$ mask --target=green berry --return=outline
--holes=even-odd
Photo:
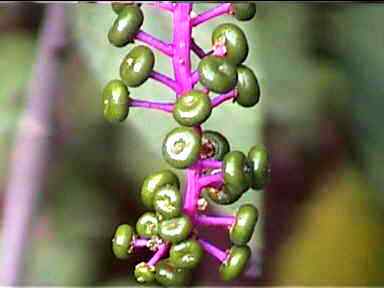
[[[223,161],[224,183],[227,188],[233,192],[242,193],[249,189],[249,176],[247,164],[247,158],[242,152],[238,151],[231,151],[225,155]]]
[[[211,158],[217,160],[223,160],[224,156],[230,151],[230,145],[227,139],[220,133],[216,131],[209,130],[205,130],[202,135],[202,143],[201,154],[204,159]]]
[[[199,158],[199,154],[201,146],[201,137],[197,131],[193,128],[187,127],[177,127],[169,132],[166,136],[163,142],[162,149],[162,154],[164,158],[172,167],[180,169],[184,169],[190,166],[196,162]]]
[[[177,175],[170,170],[163,170],[156,172],[149,175],[145,178],[143,184],[141,188],[141,198],[145,206],[151,209],[155,208],[153,203],[155,192],[161,187],[166,185],[170,185],[180,188],[180,183]]]
[[[155,267],[151,266],[144,262],[141,262],[135,266],[134,275],[136,279],[139,283],[149,283],[154,281],[155,279]]]
[[[164,185],[156,190],[154,197],[154,207],[157,213],[161,215],[163,219],[168,219],[173,218],[180,215],[181,209],[181,204],[182,204],[180,191],[176,186],[168,185]]]
[[[186,239],[189,235],[192,229],[192,223],[188,216],[183,215],[183,216],[161,221],[159,227],[159,234],[160,236],[163,240],[172,242],[173,244],[178,243]]]
[[[232,13],[235,18],[240,21],[248,21],[252,19],[255,16],[256,12],[256,7],[255,3],[233,3],[232,6]]]
[[[145,237],[150,237],[158,235],[159,227],[159,223],[155,213],[151,212],[145,212],[138,220],[136,226],[136,230],[138,234],[139,235]]]
[[[238,94],[235,100],[238,104],[244,107],[252,107],[258,103],[260,98],[260,89],[258,81],[255,75],[251,69],[244,65],[240,65],[237,69],[238,81],[236,86]]]
[[[248,161],[250,165],[252,172],[252,178],[250,183],[252,188],[258,190],[264,188],[269,179],[270,175],[269,163],[269,159],[267,150],[263,147],[259,145],[255,145],[249,150],[248,155]]]
[[[196,240],[191,239],[189,240],[183,241],[179,243],[172,246],[170,250],[170,254],[169,258],[171,263],[176,267],[192,269],[196,267],[201,261],[203,256],[203,251],[200,245]]]
[[[191,126],[200,125],[208,119],[211,114],[212,108],[210,97],[206,94],[200,91],[192,90],[183,95],[177,99],[173,112],[173,116],[176,121],[181,125],[186,126]]]
[[[128,3],[116,2],[112,2],[111,5],[112,8],[115,13],[118,14],[126,7],[129,5],[135,5],[139,7],[142,5],[139,3]]]
[[[233,64],[235,66],[244,62],[248,55],[248,43],[245,35],[241,28],[234,24],[230,23],[225,23],[220,25],[215,28],[212,34],[212,45],[224,45],[226,49],[226,53],[223,57]]]
[[[112,249],[115,256],[120,259],[125,259],[129,256],[130,252],[129,250],[131,245],[132,240],[134,233],[133,229],[130,225],[126,224],[121,224],[116,230],[114,236],[112,240]]]
[[[255,226],[258,219],[258,211],[256,207],[251,204],[243,204],[238,210],[236,216],[236,220],[234,224],[230,230],[230,239],[233,244],[238,245],[243,245],[247,244],[250,240],[254,232]]]
[[[155,278],[160,285],[173,287],[178,286],[187,286],[191,279],[191,274],[190,270],[176,267],[172,265],[169,259],[165,259],[158,262],[155,267],[156,271]]]
[[[225,262],[220,265],[219,270],[220,278],[224,281],[231,281],[235,279],[241,275],[245,269],[251,254],[251,249],[247,246],[232,246],[229,253],[228,257]]]
[[[204,198],[208,198],[214,202],[220,205],[229,205],[235,202],[241,197],[242,193],[240,190],[236,189],[229,185],[223,185],[223,186],[219,188],[213,187],[207,187],[203,189],[202,193]]]
[[[237,74],[236,67],[228,61],[221,57],[211,55],[204,57],[200,62],[198,66],[199,80],[202,85],[212,91],[216,93],[224,93],[228,92],[233,89],[236,85],[237,81]]]
[[[129,106],[131,102],[131,98],[129,96],[129,91],[125,84],[120,80],[112,80],[108,82],[103,91],[102,96],[103,103],[104,109],[103,114],[105,118],[110,122],[115,123],[120,122],[126,119],[129,113]]]
[[[144,45],[140,45],[133,48],[125,57],[122,62],[120,66],[120,76],[123,81],[130,87],[137,87],[143,84],[149,77],[153,69],[155,62],[155,58],[154,54],[151,49]]]
[[[123,47],[129,43],[132,43],[136,34],[140,29],[144,21],[144,17],[142,12],[140,8],[136,5],[128,5],[121,10],[118,15],[116,20],[114,22],[108,33],[108,39],[111,44],[117,47]]]

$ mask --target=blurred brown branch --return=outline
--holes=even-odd
[[[56,97],[60,88],[60,76],[62,52],[67,43],[64,4],[49,4],[46,9],[46,13],[40,36],[38,55],[27,91],[27,105],[20,121],[20,125],[15,139],[14,150],[11,157],[9,174],[4,203],[4,209],[2,235],[1,284],[6,286],[20,284],[23,267],[23,259],[28,247],[34,212],[38,202],[38,195],[43,188],[43,183],[50,150],[50,135],[52,120],[52,112]]]

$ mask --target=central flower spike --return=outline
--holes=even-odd
[[[244,33],[240,27],[231,23],[225,23],[216,27],[212,34],[212,50],[206,53],[192,38],[192,28],[221,15],[231,15],[239,21],[248,21],[254,17],[256,10],[255,3],[223,3],[198,15],[192,14],[192,3],[161,2],[140,4],[132,3],[111,3],[116,17],[108,34],[108,41],[116,47],[124,47],[137,41],[143,42],[147,45],[135,45],[126,55],[120,65],[120,79],[109,81],[103,91],[104,118],[113,123],[123,122],[127,117],[130,108],[156,109],[171,114],[180,127],[173,128],[162,140],[162,156],[166,163],[177,169],[186,169],[186,178],[182,191],[178,176],[172,170],[163,169],[151,174],[144,179],[140,194],[144,206],[149,209],[140,216],[134,228],[126,224],[119,225],[112,240],[112,251],[118,259],[127,259],[132,253],[147,249],[153,253],[150,259],[136,264],[133,273],[139,283],[156,283],[166,286],[188,286],[192,278],[192,272],[203,260],[205,252],[219,260],[219,275],[222,280],[231,281],[241,276],[247,265],[251,252],[247,244],[253,236],[258,218],[258,210],[251,204],[242,204],[234,215],[205,215],[209,205],[231,205],[251,188],[258,190],[265,186],[270,175],[268,154],[264,147],[257,145],[253,146],[246,155],[239,151],[231,151],[229,142],[221,132],[210,130],[203,130],[201,126],[211,116],[213,109],[230,100],[243,107],[253,107],[260,101],[260,87],[254,72],[243,63],[248,55],[248,43]],[[144,20],[143,5],[150,5],[171,13],[174,27],[172,43],[167,43],[141,30]],[[146,83],[148,79],[155,80],[175,92],[177,100],[173,103],[163,103],[131,98],[128,87],[137,87]],[[232,246],[224,251],[200,237],[200,226],[219,227],[226,231]],[[151,49],[155,49],[172,59],[175,80],[155,70],[155,55]],[[194,72],[191,66],[191,52],[195,53],[201,60]],[[198,82],[204,87],[200,91],[194,87]],[[210,93],[220,94],[211,99]]]

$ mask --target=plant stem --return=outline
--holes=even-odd
[[[39,47],[37,58],[27,92],[27,104],[26,109],[20,121],[20,125],[15,140],[15,146],[11,160],[7,186],[5,193],[2,235],[1,284],[5,286],[20,285],[25,262],[24,257],[28,251],[33,225],[33,219],[38,199],[38,193],[43,191],[43,184],[50,148],[50,137],[53,109],[59,86],[61,66],[62,50],[67,43],[64,4],[51,4],[46,6],[45,16],[39,40]]]
[[[221,262],[224,262],[228,256],[226,252],[223,251],[207,241],[202,239],[200,239],[198,240],[204,250],[208,253],[213,256]]]
[[[231,7],[232,3],[228,3],[224,4],[221,4],[209,10],[205,11],[192,19],[192,26],[194,27],[205,22],[222,15],[229,14]]]
[[[199,160],[198,165],[205,168],[221,169],[222,167],[223,166],[221,161],[216,160],[212,159],[207,159],[203,160]]]
[[[224,102],[228,100],[229,100],[233,99],[237,97],[237,90],[235,89],[232,90],[224,94],[217,96],[213,99],[212,100],[212,107],[216,107],[220,105]]]
[[[223,173],[217,173],[213,175],[203,176],[198,179],[198,181],[199,187],[203,187],[208,186],[215,183],[221,183],[224,181],[223,178],[224,177]]]
[[[199,215],[195,217],[195,221],[197,225],[198,224],[206,226],[225,226],[229,227],[233,225],[235,223],[236,219],[236,217],[232,216],[219,216],[221,217],[215,216]]]
[[[174,81],[174,80],[163,74],[156,71],[152,71],[150,75],[150,78],[159,82],[165,85],[170,88],[175,92],[178,92],[180,89],[178,83]]]
[[[167,244],[162,244],[156,252],[148,262],[147,264],[150,266],[154,266],[167,252],[169,249],[169,245]]]
[[[146,247],[146,246],[148,242],[148,241],[149,240],[145,239],[136,238],[133,243],[133,246],[136,247]]]
[[[140,30],[135,36],[135,39],[139,40],[158,50],[164,54],[171,57],[173,56],[173,50],[172,45],[169,44],[162,41],[163,40],[158,39],[144,31]]]
[[[130,104],[131,107],[137,107],[142,108],[159,110],[161,111],[168,112],[168,113],[173,111],[173,109],[174,105],[171,103],[161,103],[143,100],[133,99]]]

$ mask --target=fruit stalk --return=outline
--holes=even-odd
[[[130,104],[131,107],[135,107],[142,108],[159,110],[170,113],[171,112],[172,112],[174,105],[171,103],[161,103],[150,101],[145,100],[133,99]]]
[[[193,18],[192,19],[192,26],[194,27],[198,25],[208,21],[216,17],[223,15],[228,14],[231,8],[231,3],[226,3],[217,6]]]
[[[201,239],[198,240],[204,250],[208,253],[213,256],[221,262],[224,262],[228,256],[227,253],[218,248],[214,245],[205,240]]]
[[[229,227],[233,225],[235,223],[236,219],[234,216],[220,216],[222,217],[214,216],[200,215],[195,218],[195,223],[200,225],[209,226],[214,226],[212,227],[219,226],[224,226]]]

